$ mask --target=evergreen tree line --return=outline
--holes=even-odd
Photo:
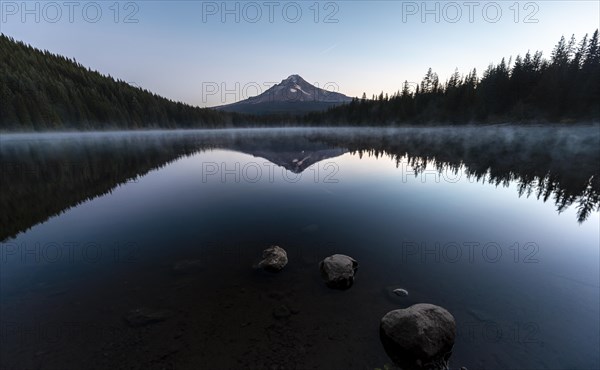
[[[519,55],[514,60],[503,58],[498,65],[490,64],[480,79],[475,69],[462,76],[457,69],[447,81],[441,83],[437,74],[430,68],[418,86],[411,85],[406,80],[402,89],[390,97],[382,93],[369,99],[363,94],[362,99],[355,99],[349,104],[332,108],[326,112],[309,114],[305,119],[306,123],[335,124],[453,123],[523,121],[539,121],[568,122],[600,119],[600,51],[597,29],[591,37],[586,36],[578,42],[573,34],[568,43],[563,36],[554,49],[550,60],[544,59],[541,52],[527,52],[524,57]]]
[[[247,118],[234,114],[229,114],[211,109],[203,109],[167,99],[119,80],[108,77],[86,68],[75,60],[36,49],[0,33],[0,129],[9,130],[98,129],[130,129],[154,127],[168,128],[215,127],[234,125]]]
[[[464,76],[457,71],[444,83],[440,83],[438,75],[430,69],[417,87],[405,82],[402,89],[390,97],[381,93],[378,97],[354,99],[351,103],[301,117],[289,115],[255,116],[224,112],[212,109],[195,107],[168,99],[84,67],[75,60],[36,49],[0,33],[0,129],[7,130],[179,128],[209,128],[218,127],[304,125],[370,125],[416,123],[455,123],[545,120],[560,121],[600,120],[600,49],[597,29],[590,38],[586,35],[579,43],[574,36],[567,42],[563,36],[553,51],[550,60],[544,59],[541,52],[530,53],[489,66],[480,79],[475,69]]]

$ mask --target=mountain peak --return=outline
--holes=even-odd
[[[307,82],[299,75],[290,75],[289,77],[284,80],[281,81],[280,85],[290,86],[292,87],[297,84],[302,84],[306,86],[313,86]]]
[[[297,83],[301,81],[305,81],[300,75],[296,74],[289,75],[286,79],[282,80],[282,83],[287,82]]]
[[[233,104],[222,106],[220,109],[239,112],[273,112],[280,113],[300,111],[303,112],[324,110],[330,107],[350,102],[352,98],[337,92],[325,90],[306,81],[299,74],[292,74],[278,84],[274,85],[261,94]]]

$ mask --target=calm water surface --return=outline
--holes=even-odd
[[[447,308],[457,320],[458,336],[451,360],[451,368],[486,369],[591,369],[600,367],[599,197],[600,189],[600,127],[591,125],[571,127],[514,127],[399,129],[304,129],[76,134],[1,135],[0,158],[2,164],[0,298],[1,339],[0,368],[72,369],[91,368],[187,369],[246,368],[291,369],[374,369],[391,363],[379,340],[379,320],[386,312],[418,303],[433,303]],[[347,291],[328,290],[320,279],[318,261],[335,252],[350,255],[361,263],[355,284]],[[279,275],[252,269],[264,248],[275,244],[287,249],[290,262]],[[142,307],[167,313],[164,321],[134,328],[123,319],[129,311]],[[408,289],[409,296],[402,298],[389,293],[396,288]],[[283,305],[292,313],[283,318],[273,314]],[[181,269],[181,261],[193,261],[193,268]]]

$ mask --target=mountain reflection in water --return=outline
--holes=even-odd
[[[223,149],[241,152],[265,159],[294,173],[300,173],[317,162],[336,157],[348,152],[361,156],[392,157],[398,165],[405,157],[417,176],[431,165],[441,174],[465,174],[468,178],[498,186],[517,183],[519,196],[534,196],[543,202],[552,199],[559,213],[572,206],[576,207],[578,221],[583,222],[600,206],[600,130],[597,124],[571,127],[555,126],[503,126],[443,128],[355,129],[308,129],[147,132],[111,134],[4,135],[0,148],[1,180],[3,190],[0,194],[0,240],[6,240],[78,204],[110,192],[117,186],[137,179],[182,157],[203,151]]]

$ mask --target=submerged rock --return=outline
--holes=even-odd
[[[285,305],[281,305],[279,306],[273,310],[273,316],[278,319],[287,318],[291,316],[292,315],[292,311]]]
[[[182,260],[177,262],[173,265],[172,270],[173,274],[178,275],[185,275],[194,273],[202,269],[204,265],[201,260]]]
[[[316,224],[311,224],[302,228],[301,231],[305,233],[313,233],[318,231],[319,230],[319,226]]]
[[[263,259],[258,263],[257,267],[272,272],[279,272],[287,265],[288,261],[287,255],[286,251],[282,248],[278,246],[273,246],[264,250],[262,254]]]
[[[128,312],[125,316],[125,320],[129,326],[134,327],[140,327],[164,321],[170,317],[172,313],[168,310],[161,309],[143,308],[138,308]]]
[[[456,334],[456,324],[453,316],[444,308],[430,304],[417,304],[404,309],[400,309],[388,312],[381,320],[380,327],[380,337],[386,351],[392,360],[403,369],[427,369],[440,370],[448,368],[448,363],[454,343]]]
[[[325,258],[321,263],[320,261],[320,268],[323,279],[328,287],[336,289],[348,289],[353,285],[355,272],[358,268],[358,262],[352,258],[348,256],[340,254],[336,254]]]

